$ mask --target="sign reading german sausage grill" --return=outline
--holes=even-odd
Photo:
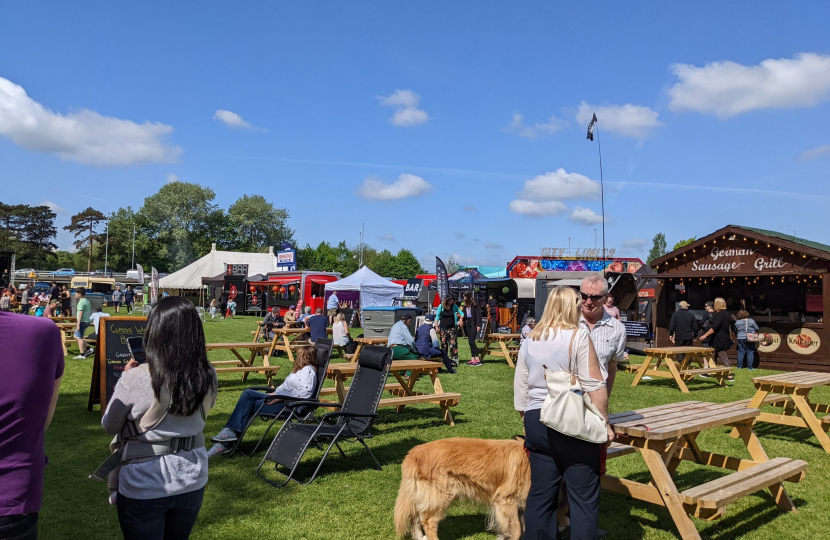
[[[701,260],[692,262],[691,270],[697,272],[718,272],[729,273],[735,271],[748,271],[752,269],[758,272],[780,269],[786,267],[783,257],[769,257],[762,254],[753,249],[739,248],[727,248],[713,247],[708,256]]]

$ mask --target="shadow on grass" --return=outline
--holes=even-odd
[[[755,425],[754,430],[758,436],[773,439],[790,442],[797,442],[805,444],[819,450],[823,449],[821,445],[815,437],[813,433],[809,428],[805,428],[794,426],[788,426],[764,422],[760,422]]]

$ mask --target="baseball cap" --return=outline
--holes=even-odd
[[[429,322],[433,322],[435,319],[435,315],[430,313],[425,316],[425,321]]]
[[[287,309],[292,310],[296,308],[294,307],[296,306],[292,305]]]
[[[679,304],[680,307],[684,309],[688,309],[690,306],[688,302],[684,301],[680,301]]]

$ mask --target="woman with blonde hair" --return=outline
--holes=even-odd
[[[715,351],[715,359],[712,363],[713,365],[704,367],[715,367],[718,361],[725,367],[731,367],[731,361],[729,360],[727,351],[731,348],[734,342],[732,338],[731,331],[733,326],[731,317],[727,309],[726,303],[723,298],[717,297],[714,302],[714,310],[715,312],[711,326],[700,338],[703,341],[712,336],[712,345]],[[734,376],[730,374],[727,379],[729,381],[734,381]]]
[[[599,362],[588,331],[578,326],[581,304],[578,294],[569,287],[555,287],[549,294],[542,317],[520,347],[514,378],[514,406],[523,420],[531,469],[531,484],[524,515],[525,523],[525,538],[553,538],[557,530],[556,512],[560,483],[564,478],[571,510],[571,538],[598,538],[598,517],[599,509],[601,445],[574,438],[551,429],[540,421],[540,410],[548,394],[545,377],[546,370],[557,371],[571,371],[572,363],[583,389],[600,412],[608,420],[608,398]],[[607,430],[608,444],[614,440],[614,434],[610,426]]]
[[[349,330],[345,320],[345,316],[342,312],[335,314],[332,329],[332,339],[334,344],[342,347],[346,347],[350,340]]]

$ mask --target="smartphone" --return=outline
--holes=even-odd
[[[127,344],[130,351],[131,355],[139,364],[143,363],[146,359],[143,342],[143,337],[131,337],[127,339]]]

